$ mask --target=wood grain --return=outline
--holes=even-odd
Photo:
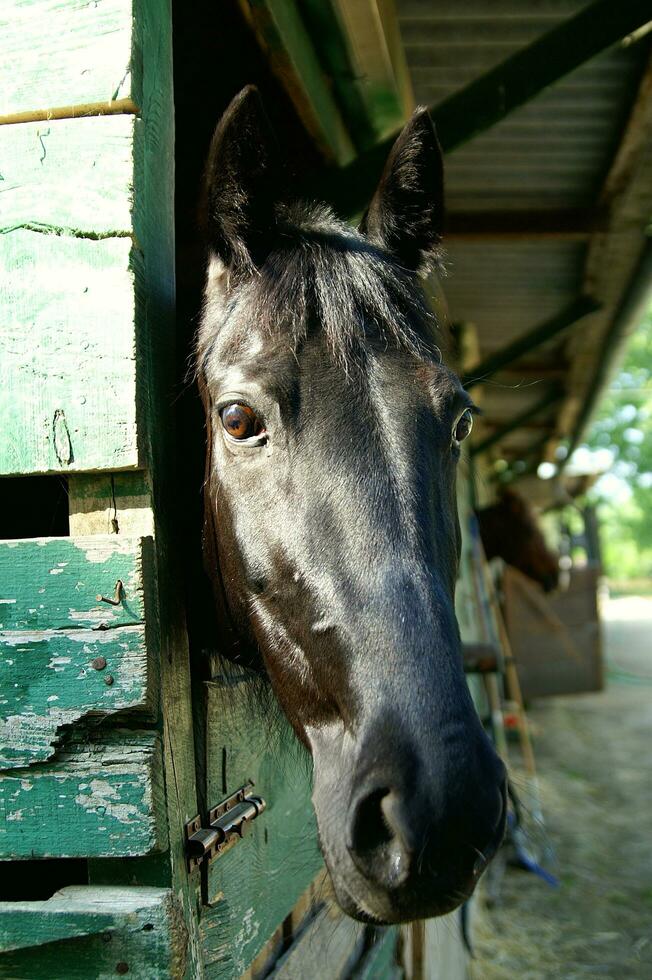
[[[307,926],[302,934],[276,966],[274,973],[275,980],[302,980],[313,977],[323,980],[339,980],[343,977],[350,976],[362,949],[364,933],[364,926],[343,915],[335,905],[322,909]],[[381,980],[382,974],[373,974],[374,980]]]
[[[113,978],[125,970],[128,977],[179,980],[184,976],[188,953],[188,937],[177,900],[170,889],[147,887],[122,888],[71,886],[63,889],[47,901],[0,903],[0,977],[16,980],[86,980],[91,974],[98,978]]]
[[[4,0],[0,20],[0,62],[3,67],[3,85],[0,94],[0,117],[23,111],[89,103],[109,103],[118,99],[131,98],[139,105],[140,91],[136,37],[134,27],[140,4],[131,0],[103,0],[91,3],[86,0]]]
[[[154,532],[154,516],[152,508],[152,488],[147,474],[139,470],[123,473],[83,474],[68,477],[69,527],[71,536],[94,534],[115,534],[130,536],[152,536]]]
[[[0,409],[4,429],[0,447],[0,475],[135,467],[139,463],[136,396],[135,281],[130,238],[115,238],[98,241],[20,230],[0,236],[0,307],[2,314],[0,337]]]
[[[153,577],[151,543],[150,539],[112,537],[108,538],[48,539],[0,542],[0,742],[0,768],[14,768],[45,760],[52,756],[61,728],[89,715],[107,715],[139,709],[139,715],[153,716],[156,696],[155,673],[149,668],[156,650],[147,650],[144,625],[145,581]],[[113,596],[117,580],[123,583],[117,607],[97,600],[98,593]]]
[[[0,773],[0,859],[27,857],[120,857],[148,854],[161,849],[166,843],[160,740],[155,733],[123,730],[108,731],[76,730],[52,761]]]
[[[0,633],[0,770],[26,766],[49,759],[54,753],[60,730],[87,715],[108,716],[119,711],[141,709],[141,716],[149,706],[147,658],[144,626],[128,626],[103,632],[87,630]],[[102,669],[95,669],[93,663],[106,663]]]
[[[132,230],[132,212],[142,191],[141,145],[142,121],[130,115],[114,116],[9,125],[0,127],[0,172],[2,176],[2,212],[0,216],[0,232],[23,226],[49,229],[96,237],[130,235]]]
[[[99,535],[79,538],[41,538],[0,542],[0,629],[5,631],[28,630],[93,629],[103,624],[107,627],[138,624],[144,622],[144,564],[152,559],[143,557],[150,547],[146,539]],[[123,582],[122,600],[117,607],[97,600],[98,595],[112,596],[117,579]]]

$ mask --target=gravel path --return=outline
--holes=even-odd
[[[605,647],[607,654],[607,688],[604,693],[543,700],[530,710],[547,832],[555,851],[560,888],[552,889],[532,875],[512,870],[507,871],[499,909],[480,908],[474,926],[475,959],[471,975],[474,980],[533,980],[595,978],[652,980],[652,598],[628,597],[608,600],[603,608]]]

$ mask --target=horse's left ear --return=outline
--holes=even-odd
[[[231,102],[218,124],[212,139],[206,167],[201,216],[211,251],[231,273],[238,275],[251,274],[266,258],[277,232],[276,203],[282,196],[283,177],[278,147],[258,92],[254,86],[247,86]]]
[[[400,264],[415,271],[422,271],[437,254],[442,238],[443,214],[443,165],[442,154],[433,123],[426,108],[418,108],[405,126],[391,150],[378,187],[359,229],[380,246],[394,255]]]

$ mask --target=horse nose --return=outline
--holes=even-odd
[[[417,787],[411,792],[405,792],[398,780],[394,785],[381,779],[371,780],[354,795],[349,810],[349,819],[346,843],[353,862],[366,879],[387,890],[394,890],[411,883],[431,878],[433,874],[444,877],[451,860],[469,881],[481,874],[503,839],[505,821],[506,795],[504,766],[498,762],[497,769],[489,768],[484,807],[471,821],[464,813],[446,813],[428,802],[428,795]]]
[[[395,888],[404,883],[409,876],[417,844],[414,822],[406,810],[405,802],[398,788],[387,785],[373,784],[364,788],[356,795],[350,807],[347,847],[358,870],[367,878],[387,889]]]

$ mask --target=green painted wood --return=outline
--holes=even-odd
[[[355,157],[355,150],[323,70],[296,0],[241,0],[241,5],[252,22],[276,72],[280,76],[296,106],[302,120],[326,157],[342,167]]]
[[[398,962],[398,956],[397,945],[399,937],[399,930],[395,927],[388,927],[382,930],[374,943],[368,951],[356,974],[356,980],[398,980],[405,975]]]
[[[173,203],[173,139],[169,5],[158,0],[135,0],[127,6],[104,0],[96,6],[120,12],[119,21],[137,46],[141,89],[142,116],[59,119],[0,126],[0,174],[3,190],[0,244],[0,410],[5,420],[5,436],[0,443],[0,475],[127,469],[148,463],[155,417],[151,404],[155,397],[148,384],[153,362],[170,340],[161,328],[174,304]],[[60,15],[62,4],[41,3],[43,20]]]
[[[14,769],[0,773],[0,859],[27,857],[94,857],[137,856],[160,850],[166,844],[160,739],[155,733],[120,730],[76,730],[53,760],[22,769]]]
[[[3,631],[89,629],[138,624],[144,622],[144,582],[151,567],[151,542],[147,539],[97,535],[80,538],[48,538],[0,541],[0,627]],[[120,605],[115,606],[97,600],[98,595],[113,597],[118,578],[124,583]]]
[[[375,0],[305,0],[302,11],[311,29],[311,36],[322,61],[327,67],[338,102],[342,107],[345,120],[358,150],[368,149],[381,139],[399,128],[405,117],[403,98],[393,69],[382,17]]]
[[[135,277],[130,238],[116,238],[98,241],[20,230],[0,236],[0,414],[3,420],[3,438],[0,442],[0,475],[136,467],[140,462],[137,425],[135,313]]]
[[[54,753],[61,728],[89,715],[109,716],[119,711],[141,709],[141,715],[153,700],[148,690],[147,655],[144,626],[128,626],[106,631],[83,630],[0,633],[0,770],[26,766],[49,759]],[[94,669],[99,657],[107,665],[102,669]]]
[[[304,0],[303,14],[317,53],[333,81],[334,93],[343,113],[353,140],[358,151],[371,147],[383,133],[379,129],[376,120],[370,116],[368,98],[364,79],[355,75],[351,54],[347,46],[344,26],[332,0]],[[401,122],[401,113],[394,120],[395,129]]]
[[[267,803],[267,809],[253,824],[248,836],[211,864],[208,874],[208,908],[203,912],[201,926],[203,934],[206,976],[221,980],[239,977],[290,911],[323,865],[318,845],[315,819],[311,801],[311,762],[284,719],[271,722],[252,693],[252,683],[243,676],[232,676],[207,684],[206,738],[207,742],[207,797],[210,807],[251,779]]]
[[[142,121],[130,114],[95,118],[68,119],[0,126],[0,171],[2,178],[2,209],[0,215],[0,232],[22,227],[53,229],[91,237],[129,235],[133,224],[132,211],[142,203]]]
[[[0,116],[33,110],[84,104],[103,103],[130,98],[139,106],[142,95],[138,31],[140,3],[136,0],[102,0],[90,3],[86,0],[3,0],[0,16],[0,64],[2,68],[3,84],[0,90]]]
[[[172,17],[170,0],[141,0],[136,27],[143,46],[143,94],[142,99],[144,188],[134,210],[134,234],[142,250],[142,282],[140,288],[144,301],[139,307],[138,334],[138,374],[143,411],[143,455],[147,464],[155,521],[157,609],[156,623],[148,614],[148,627],[155,632],[160,654],[161,719],[168,844],[168,881],[182,905],[188,937],[187,980],[201,980],[203,973],[198,932],[199,876],[188,876],[185,857],[185,823],[198,813],[189,652],[184,609],[185,593],[179,578],[183,562],[178,551],[178,451],[175,442],[175,408],[172,394],[178,381],[177,327],[175,305],[174,163],[174,114],[172,59]]]
[[[119,888],[74,886],[63,889],[47,901],[10,903],[0,903],[0,979],[11,980],[108,980],[122,974],[142,980],[180,980],[185,974],[189,958],[188,935],[177,898],[170,889],[146,887]]]

